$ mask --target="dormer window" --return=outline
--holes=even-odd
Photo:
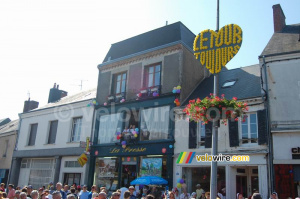
[[[231,81],[226,81],[222,86],[222,88],[225,88],[234,86],[236,82],[236,80],[229,80]]]

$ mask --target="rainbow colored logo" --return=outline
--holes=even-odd
[[[190,164],[192,161],[195,155],[195,152],[181,152],[178,158],[176,163],[179,164],[185,163],[186,164]]]

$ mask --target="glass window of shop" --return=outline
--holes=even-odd
[[[122,113],[115,113],[117,114],[104,115],[100,117],[100,122],[98,134],[98,144],[111,143],[118,142],[118,140],[116,138],[115,134],[117,131],[121,131],[122,125]]]
[[[114,191],[117,189],[118,183],[118,169],[119,165],[118,158],[116,157],[110,157],[106,158],[97,158],[96,161],[95,165],[94,182],[98,187],[107,187],[105,188],[109,191]]]
[[[210,167],[185,167],[184,169],[183,167],[183,172],[182,177],[185,181],[186,187],[187,185],[187,190],[189,193],[196,192],[196,184],[200,184],[202,189],[205,191],[209,191],[210,189],[210,174],[211,172]],[[220,191],[225,190],[226,183],[225,176],[225,167],[218,167],[217,172],[217,190]]]

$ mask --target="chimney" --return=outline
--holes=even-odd
[[[58,101],[63,97],[67,96],[67,92],[62,90],[59,90],[59,85],[58,83],[56,87],[56,83],[55,83],[53,88],[50,89],[48,100],[48,103],[53,103]]]
[[[274,28],[274,32],[281,32],[282,30],[286,25],[285,20],[286,18],[280,5],[281,4],[277,4],[272,6],[273,10],[273,14]]]
[[[24,102],[24,104],[23,113],[28,112],[31,110],[38,108],[39,104],[39,102],[35,101],[31,101],[30,98],[28,100]]]

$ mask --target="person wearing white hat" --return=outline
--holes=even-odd
[[[196,187],[196,195],[197,193],[196,199],[200,199],[200,198],[202,194],[203,191],[204,193],[204,190],[202,189],[200,184],[197,184]]]

